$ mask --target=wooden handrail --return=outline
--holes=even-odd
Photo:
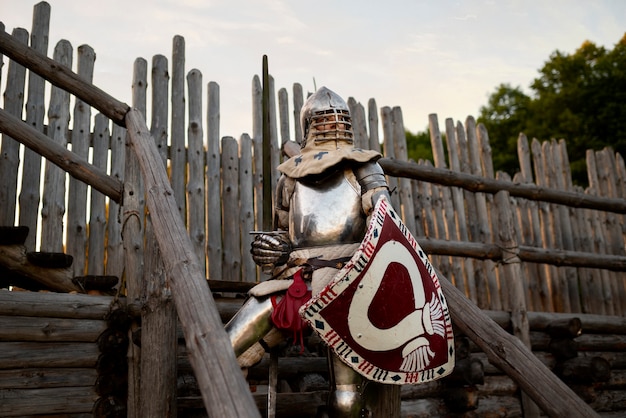
[[[552,417],[596,417],[600,416],[578,396],[528,349],[519,339],[505,331],[484,312],[473,303],[445,277],[439,273],[440,282],[446,298],[453,323],[459,330],[479,346],[487,355],[490,362],[499,368],[518,384],[522,390],[530,396],[545,413]]]
[[[90,185],[116,202],[121,202],[122,198],[123,183],[119,180],[110,176],[103,170],[91,164],[63,146],[58,144],[44,134],[4,110],[0,108],[0,132],[4,133],[46,158],[76,178]]]
[[[114,98],[94,85],[87,82],[68,68],[27,46],[19,42],[3,30],[0,30],[0,52],[16,62],[33,71],[53,84],[78,97],[108,117],[115,123],[124,127],[124,118],[129,109],[128,105]]]
[[[626,271],[626,257],[622,256],[574,251],[548,249],[523,245],[519,245],[517,255],[521,261],[548,264],[560,267],[581,267],[603,269],[614,271]],[[430,255],[445,255],[459,257],[466,257],[485,260],[501,261],[511,249],[505,249],[496,244],[423,238],[416,238],[424,251]]]
[[[130,110],[125,117],[132,147],[141,168],[145,185],[147,205],[150,211],[154,233],[161,249],[161,254],[178,315],[183,329],[191,363],[196,375],[206,409],[212,416],[227,417],[256,417],[260,415],[248,386],[238,365],[229,339],[227,335],[205,277],[197,261],[191,242],[180,215],[166,171],[153,139],[140,112],[136,110]]]
[[[529,183],[518,183],[493,179],[415,163],[406,161],[402,161],[386,158],[380,158],[379,163],[387,175],[401,177],[406,177],[446,186],[459,187],[472,192],[478,192],[494,194],[503,190],[508,191],[511,196],[520,197],[530,200],[541,201],[565,205],[570,207],[591,209],[622,214],[626,214],[626,199],[607,198],[593,195],[542,187]]]

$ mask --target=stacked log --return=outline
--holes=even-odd
[[[128,306],[128,310],[112,310],[113,297],[69,294],[0,291],[0,416],[19,416],[60,411],[72,417],[85,416],[103,411],[110,416],[123,416],[126,397],[125,355],[128,343],[126,330],[131,316],[140,315],[138,307]],[[606,418],[626,414],[626,319],[621,317],[529,312],[530,338],[534,354],[598,412]],[[420,385],[406,385],[401,388],[402,417],[451,416],[524,417],[518,386],[487,360],[487,356],[460,333],[455,333],[457,368],[448,378]],[[314,417],[319,406],[325,404],[328,393],[328,373],[325,347],[314,334],[306,338],[305,356],[298,354],[299,347],[284,345],[278,364],[277,417]],[[178,335],[178,416],[206,416],[203,403],[187,354],[182,331]],[[247,378],[259,411],[265,412],[270,359],[267,355],[260,363],[247,370]],[[223,322],[228,321],[243,299],[215,297]],[[510,314],[491,310],[488,315],[505,329],[511,330]]]
[[[112,349],[107,347],[113,341],[119,343],[115,338],[111,338],[110,321],[105,320],[113,298],[73,294],[26,292],[11,292],[0,289],[0,416],[4,417],[62,413],[72,417],[94,416],[94,404],[99,398],[99,392],[112,385],[111,363],[125,364],[125,350],[121,358],[103,354],[114,352],[118,344],[114,343]],[[127,386],[121,381],[117,391]]]
[[[626,397],[622,395],[626,389],[626,318],[594,315],[528,312],[532,350],[540,361],[552,370],[603,417],[612,417],[626,414]],[[468,416],[524,417],[519,387],[500,370],[489,362],[486,355],[463,335],[455,333],[456,367],[452,375],[440,380],[418,385],[406,385],[401,388],[401,417]],[[318,345],[320,340],[310,336],[306,345],[308,356],[281,356],[278,363],[278,383],[277,417],[314,416],[318,406],[322,404],[327,395],[327,364],[324,347]],[[194,411],[202,417],[202,402],[196,389],[186,356],[181,349],[179,353],[179,414]],[[270,360],[267,354],[262,361],[247,371],[247,378],[262,414],[266,403],[266,389]],[[488,311],[489,316],[505,329],[511,330],[510,314],[502,311]],[[220,312],[232,311],[234,303],[226,297],[217,301]],[[227,319],[229,314],[222,316]]]

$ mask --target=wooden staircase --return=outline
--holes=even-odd
[[[24,244],[29,233],[29,228],[25,226],[0,226],[0,288],[14,287],[30,291],[74,292],[94,294],[113,295],[119,282],[119,277],[107,275],[96,275],[74,276],[72,269],[73,257],[67,253],[29,251]]]

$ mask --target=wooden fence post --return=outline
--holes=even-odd
[[[503,250],[502,271],[502,279],[508,283],[508,305],[511,311],[511,322],[514,333],[530,351],[531,347],[524,287],[521,266],[521,261],[519,257],[519,247],[513,222],[513,213],[511,206],[509,192],[501,191],[496,194],[494,199],[497,212],[497,241]],[[522,391],[522,402],[525,418],[539,418],[539,410],[526,393]]]
[[[189,122],[187,132],[188,141],[187,158],[189,166],[186,189],[187,203],[187,228],[195,250],[196,255],[203,271],[206,275],[206,244],[207,240],[206,223],[205,169],[206,165],[204,146],[202,115],[202,74],[199,70],[193,69],[187,75],[189,98]]]
[[[67,241],[66,252],[74,257],[72,268],[76,276],[81,276],[85,274],[87,237],[86,218],[87,184],[70,176],[68,193],[67,230]],[[71,138],[72,152],[84,159],[88,159],[90,140],[91,110],[90,106],[78,97],[74,106],[73,119],[73,126]],[[95,52],[89,45],[81,45],[78,49],[77,71],[79,76],[83,77],[87,82],[92,83],[95,60]]]
[[[7,133],[2,134],[2,142],[1,146],[2,154],[2,164],[0,164],[0,179],[2,179],[2,184],[0,184],[0,201],[4,203],[0,207],[0,225],[5,226],[14,226],[16,213],[16,198],[18,179],[20,143],[16,140],[12,139]],[[6,88],[4,94],[4,110],[21,121],[23,111],[26,68],[10,60],[7,75]],[[28,42],[28,32],[24,29],[18,28],[13,31],[13,36],[20,42],[26,45]]]
[[[144,266],[145,200],[144,186],[137,157],[132,151],[129,133],[127,131],[125,153],[124,186],[124,194],[122,216],[122,229],[124,253],[124,277],[126,284],[126,294],[128,303],[141,303],[141,294]],[[140,375],[141,351],[139,346],[134,343],[133,333],[139,329],[139,320],[131,323],[129,331],[128,366],[128,381],[127,414],[128,418],[141,418]],[[147,72],[147,64],[146,60],[139,58],[134,63],[132,90],[132,104],[138,108],[137,112],[145,114],[146,106]]]
[[[41,251],[50,252],[63,252],[63,218],[65,211],[65,172],[50,161],[46,161],[44,172],[44,188],[42,198],[42,206]],[[48,135],[59,145],[65,148],[68,142],[69,130],[69,117],[70,94],[58,86],[52,86],[48,111],[48,118],[49,122]],[[60,66],[71,68],[73,52],[71,44],[67,41],[62,40],[57,45],[53,56]]]
[[[220,139],[219,134],[219,104],[220,100],[219,91],[219,85],[214,82],[209,82],[207,92],[207,134],[206,169],[207,189],[206,204],[207,238],[208,276],[217,280],[222,280],[222,259],[223,255],[222,244],[221,185]]]
[[[19,218],[19,225],[27,226],[32,232],[37,230],[40,193],[41,155],[30,149],[24,149],[24,156],[23,171],[30,174],[22,178],[22,186],[19,198],[20,213]],[[44,133],[45,99],[45,81],[40,75],[31,70],[28,79],[28,97],[26,105],[26,123],[40,132]],[[48,46],[51,6],[45,2],[39,2],[34,8],[30,48],[46,57]],[[30,251],[35,251],[37,235],[31,232],[27,238],[25,244]]]

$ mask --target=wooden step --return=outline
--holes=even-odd
[[[77,276],[72,279],[73,283],[87,291],[92,290],[107,291],[112,289],[119,283],[119,278],[115,276],[107,275],[88,275],[84,276]]]
[[[29,228],[26,226],[0,226],[0,245],[22,245],[24,244],[29,232]]]
[[[32,264],[39,267],[50,268],[69,268],[72,264],[73,260],[72,256],[64,253],[56,252],[27,252],[26,256],[28,261]]]

